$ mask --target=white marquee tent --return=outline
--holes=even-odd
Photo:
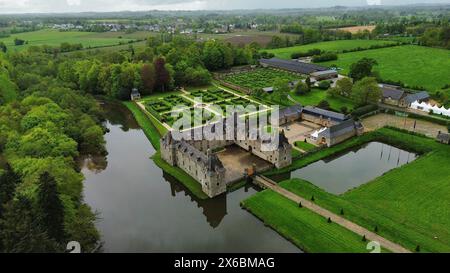
[[[422,102],[423,103],[419,103],[418,101],[416,101],[411,104],[410,108],[426,112],[430,113],[431,110],[434,114],[449,116],[450,118],[450,109],[447,109],[442,106],[443,107],[434,106],[428,103]]]

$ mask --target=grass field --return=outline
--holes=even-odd
[[[409,164],[391,171],[358,188],[339,196],[331,194],[305,181],[294,179],[287,183],[283,183],[283,187],[309,200],[313,195],[317,204],[335,213],[339,213],[343,208],[345,213],[344,217],[372,231],[377,225],[380,235],[413,251],[419,245],[422,252],[450,252],[450,203],[447,198],[450,194],[450,169],[445,166],[450,166],[450,146],[437,143],[434,139],[419,136],[415,136],[387,128],[383,128],[377,131],[366,134],[359,138],[355,138],[331,148],[323,150],[295,161],[291,167],[284,170],[284,172],[300,168],[341,151],[375,140],[390,144],[400,148],[411,150],[422,155],[421,157]],[[272,173],[282,173],[283,169]]]
[[[335,97],[329,96],[325,90],[314,88],[312,91],[304,95],[298,95],[294,92],[291,92],[290,95],[293,99],[297,101],[303,105],[317,106],[322,100],[326,100],[330,105],[333,111],[341,112],[341,107],[346,107],[350,113],[356,107],[355,103],[351,100],[343,97]]]
[[[307,152],[313,150],[317,148],[315,145],[305,142],[301,141],[297,141],[299,142],[295,142],[295,146]]]
[[[330,41],[310,44],[285,48],[266,50],[265,51],[275,54],[276,57],[284,59],[291,59],[291,54],[293,53],[306,52],[312,49],[320,49],[324,51],[337,52],[341,52],[345,50],[355,49],[360,47],[363,48],[367,48],[373,45],[395,44],[391,41],[377,40],[340,40],[338,41]]]
[[[57,30],[47,29],[37,31],[15,34],[5,38],[0,38],[0,42],[4,42],[8,48],[8,50],[15,51],[19,51],[27,48],[31,46],[42,46],[40,45],[58,46],[62,43],[66,42],[72,44],[81,43],[84,48],[117,45],[121,43],[128,43],[129,41],[133,41],[132,34],[127,36],[123,34],[123,38],[119,38],[120,34],[115,33],[111,34],[84,32],[73,31],[61,32]],[[14,46],[14,40],[16,38],[24,40],[28,42],[27,44],[20,46]]]
[[[410,86],[423,86],[429,91],[433,93],[440,89],[445,85],[450,83],[450,50],[409,45],[407,46],[400,46],[352,53],[340,54],[338,60],[322,64],[327,65],[335,64],[342,68],[344,74],[348,73],[349,68],[352,64],[365,57],[377,60],[378,64],[374,69],[380,73],[382,78],[386,80],[401,81]]]
[[[282,235],[303,250],[310,253],[365,253],[369,252],[366,248],[367,242],[363,242],[360,236],[334,223],[328,223],[325,218],[305,208],[301,208],[295,203],[270,190],[266,190],[252,196],[242,202],[242,206],[248,210]]]

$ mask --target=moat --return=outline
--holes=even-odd
[[[156,166],[150,158],[155,151],[146,137],[126,108],[119,105],[106,105],[108,132],[105,136],[108,153],[107,159],[85,160],[82,171],[86,178],[84,186],[85,201],[100,215],[97,225],[102,237],[104,252],[301,252],[298,248],[271,229],[265,226],[262,222],[239,206],[240,202],[258,191],[249,186],[228,194],[207,200],[198,200],[179,183]]]
[[[359,147],[332,156],[287,174],[270,177],[279,182],[292,178],[297,178],[306,180],[327,191],[334,194],[341,194],[367,183],[393,169],[398,168],[417,159],[418,155],[380,142],[371,142]]]

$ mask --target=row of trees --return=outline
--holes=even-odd
[[[259,48],[254,44],[243,47],[238,47],[225,43],[213,40],[202,43],[198,43],[190,39],[177,36],[152,37],[147,40],[147,47],[136,50],[131,44],[128,49],[121,52],[114,51],[106,53],[99,51],[93,52],[78,52],[71,57],[64,57],[64,61],[57,65],[57,74],[58,78],[72,88],[78,89],[94,95],[105,95],[119,99],[128,99],[132,88],[138,88],[144,96],[157,92],[164,92],[179,86],[201,86],[208,85],[212,78],[210,71],[226,69],[236,65],[245,65],[255,63],[259,56],[258,52]]]

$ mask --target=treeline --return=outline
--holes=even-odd
[[[17,93],[16,97],[0,102],[0,252],[63,252],[68,241],[79,241],[83,251],[88,252],[98,248],[100,236],[94,225],[96,216],[83,201],[82,191],[83,187],[83,177],[75,160],[81,155],[105,155],[101,109],[92,97],[76,90],[68,88],[57,78],[59,60],[47,54],[26,51],[0,56],[1,75],[9,81],[11,90]],[[0,95],[6,90],[0,88]]]
[[[72,55],[64,57],[64,61],[59,65],[57,73],[58,78],[72,88],[78,89],[94,95],[105,95],[109,97],[124,100],[129,99],[132,88],[138,88],[142,95],[149,95],[156,92],[166,92],[182,86],[201,86],[208,85],[212,78],[210,71],[226,69],[236,65],[246,65],[254,63],[259,58],[258,47],[254,44],[242,48],[218,41],[211,40],[204,43],[198,43],[191,39],[175,36],[165,43],[159,38],[148,38],[146,47],[135,49],[131,44],[127,50],[104,52],[100,51],[90,52],[77,52]]]

